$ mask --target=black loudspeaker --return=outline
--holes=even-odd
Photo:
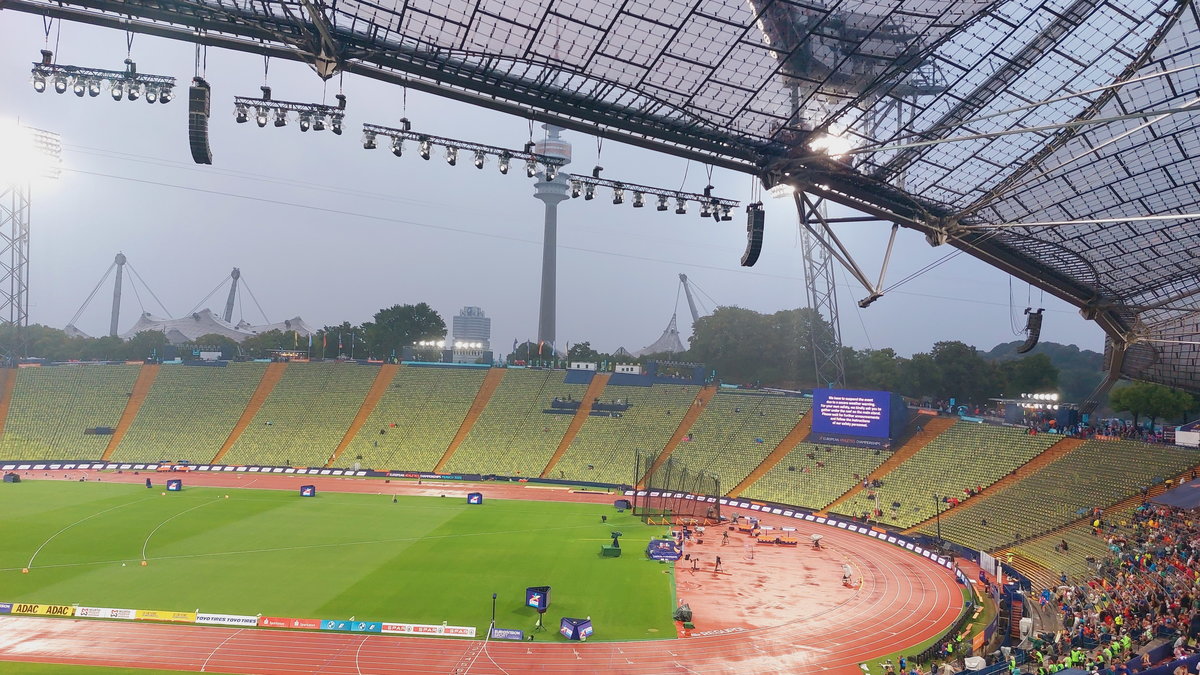
[[[1038,344],[1040,337],[1044,309],[1040,308],[1034,313],[1031,308],[1026,308],[1025,313],[1027,316],[1027,325],[1025,331],[1027,335],[1027,339],[1021,346],[1016,349],[1016,353],[1023,354],[1029,352]]]
[[[195,163],[212,165],[212,153],[209,146],[208,131],[208,120],[210,113],[210,86],[205,80],[199,77],[194,77],[189,92],[189,142],[192,156]]]
[[[741,265],[748,267],[755,265],[761,252],[765,220],[765,214],[761,201],[747,205],[747,245],[741,260]]]

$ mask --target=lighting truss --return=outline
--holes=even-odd
[[[147,102],[152,104],[156,102],[167,103],[173,99],[173,90],[176,81],[175,77],[138,73],[133,59],[125,59],[125,71],[118,71],[53,63],[53,52],[42,49],[42,61],[33,63],[32,80],[35,90],[40,93],[50,88],[61,94],[69,90],[79,97],[99,95],[103,88],[103,83],[107,81],[112,98],[118,101],[126,98],[131,101],[144,97]]]
[[[295,113],[299,127],[302,132],[312,131],[323,131],[328,127],[337,135],[342,135],[347,99],[343,94],[336,94],[337,105],[331,105],[275,100],[271,99],[271,88],[263,85],[261,98],[243,97],[235,97],[235,118],[238,123],[245,123],[253,117],[260,128],[273,121],[275,127],[282,127],[288,124],[291,114]]]
[[[382,137],[390,140],[389,148],[397,156],[402,156],[405,141],[416,141],[418,153],[423,159],[431,159],[433,146],[444,147],[447,163],[456,166],[459,153],[470,155],[476,168],[482,169],[489,157],[496,158],[501,173],[506,174],[514,162],[525,162],[527,177],[532,177],[536,174],[538,165],[543,166],[547,180],[553,180],[568,159],[533,152],[534,143],[528,143],[524,150],[516,150],[411,131],[409,120],[402,118],[400,129],[373,124],[363,124],[363,144],[365,149],[377,148],[377,140]]]
[[[689,202],[699,205],[698,213],[702,217],[712,217],[719,221],[732,221],[732,211],[739,206],[739,201],[712,196],[712,186],[706,187],[703,193],[693,193],[614,180],[600,177],[601,167],[595,167],[592,176],[578,175],[570,175],[570,194],[573,199],[582,196],[586,200],[594,199],[596,187],[604,187],[612,190],[613,204],[623,204],[627,194],[631,195],[632,207],[640,208],[646,205],[647,199],[653,197],[656,201],[656,210],[665,211],[674,206],[676,214],[686,215]]]

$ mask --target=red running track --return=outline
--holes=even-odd
[[[812,592],[814,611],[789,593],[794,621],[734,632],[670,640],[571,644],[490,642],[467,640],[153,624],[0,616],[0,660],[117,666],[228,673],[380,675],[384,673],[432,673],[494,675],[509,673],[828,673],[832,675],[862,675],[857,664],[893,652],[896,645],[915,644],[937,635],[955,621],[962,607],[961,595],[951,573],[934,563],[881,542],[842,530],[820,527],[828,549],[850,555],[863,578],[862,586],[833,607],[826,601],[830,590]],[[186,484],[228,487],[295,488],[300,482],[317,484],[319,490],[421,494],[462,494],[479,486],[401,483],[318,477],[188,474]],[[483,489],[489,496],[527,499],[608,502],[613,496],[490,484]],[[146,476],[105,474],[104,481],[141,482]],[[775,597],[768,586],[750,600],[769,604]],[[773,581],[781,587],[797,584],[786,575]]]

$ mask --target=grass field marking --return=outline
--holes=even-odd
[[[67,530],[86,521],[114,510],[135,504],[144,501],[148,501],[150,497],[118,505],[102,511],[92,514],[70,524],[59,530],[39,545],[32,555],[25,567],[31,569],[33,568],[33,562],[42,549],[58,536]]]
[[[169,560],[247,554],[263,553],[360,545],[370,545],[459,537],[492,535],[519,534],[528,530],[511,530],[494,532],[479,532],[468,534],[437,535],[351,542],[303,545],[298,546],[243,550],[171,555],[156,557],[152,560]],[[77,567],[112,564],[129,561],[127,559],[43,565],[42,569]],[[577,529],[593,526],[589,525],[569,526],[548,529],[546,531]],[[0,572],[19,571],[20,567],[0,568]]]
[[[143,543],[140,560],[146,560],[147,549],[149,541],[158,530],[169,522],[183,515],[207,505],[218,502],[214,499],[195,506],[173,515],[161,522],[154,528],[149,533]]]
[[[228,636],[212,650],[203,663],[200,672],[205,672],[208,664],[212,657],[227,643],[246,629],[244,628],[240,628]]]

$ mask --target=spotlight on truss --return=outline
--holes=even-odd
[[[35,92],[44,93],[49,85],[59,95],[69,90],[81,99],[86,95],[94,97],[100,94],[104,82],[108,82],[112,97],[116,102],[126,98],[136,101],[144,91],[148,103],[168,103],[172,98],[172,89],[175,85],[175,77],[138,73],[135,62],[131,59],[125,59],[125,69],[121,71],[59,64],[54,62],[53,51],[41,50],[41,61],[33,63],[32,80]]]
[[[412,131],[410,121],[402,118],[400,127],[396,128],[373,124],[363,124],[364,147],[371,150],[376,138],[383,137],[391,139],[394,149],[397,143],[410,140],[418,142],[418,154],[424,159],[429,159],[434,146],[446,147],[446,163],[456,167],[459,153],[470,153],[473,165],[480,170],[484,167],[489,157],[496,157],[500,174],[508,174],[514,159],[525,161],[527,177],[534,177],[540,166],[544,168],[546,180],[554,180],[564,163],[565,159],[536,153],[534,143],[527,143],[524,149],[520,151],[451,138],[431,135]]]
[[[273,100],[271,87],[265,85],[260,87],[262,94],[261,98],[243,97],[235,97],[235,118],[238,123],[247,122],[251,107],[255,112],[255,120],[259,127],[265,127],[273,117],[275,127],[286,127],[291,114],[295,112],[301,132],[313,131],[317,132],[325,130],[328,124],[335,134],[340,135],[342,131],[346,105],[346,97],[339,93],[335,98],[339,102],[335,105]],[[373,139],[368,139],[364,134],[364,147],[374,147]],[[162,100],[161,92],[158,100]]]

